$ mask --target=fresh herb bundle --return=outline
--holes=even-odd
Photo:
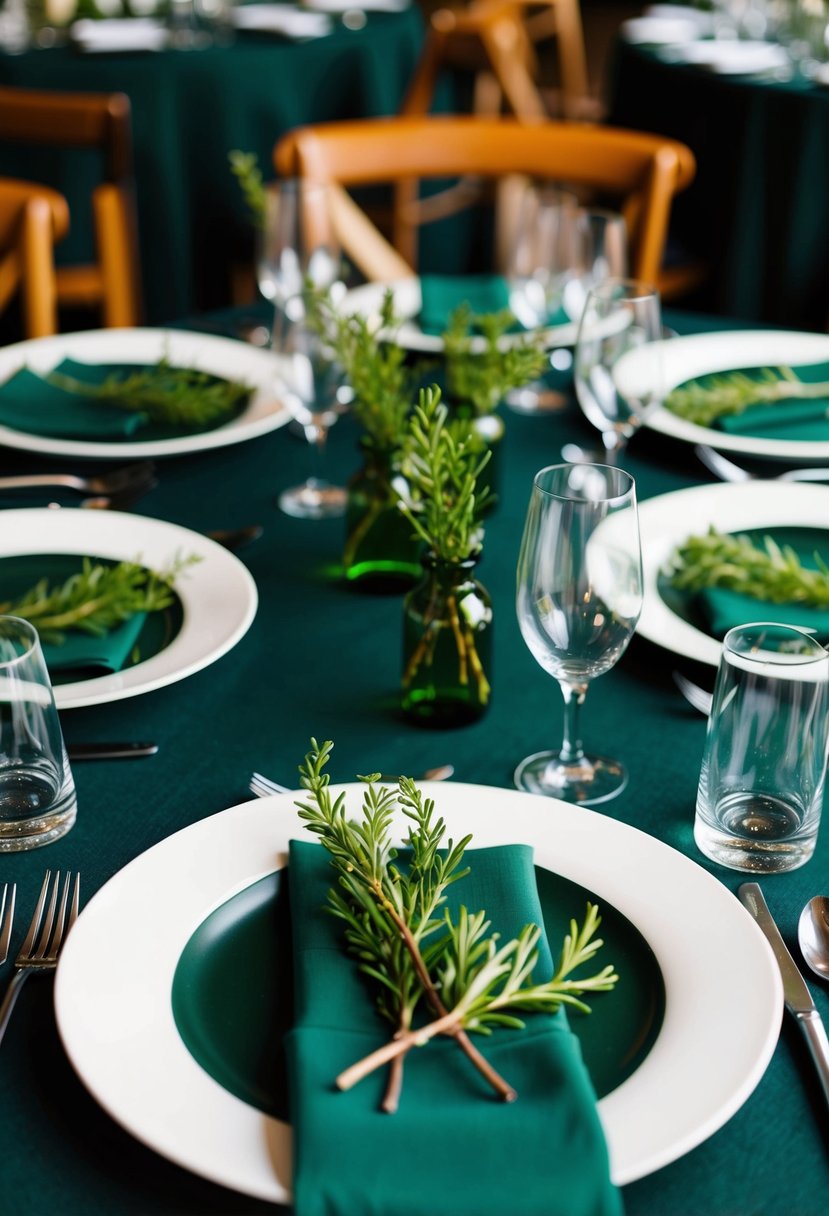
[[[48,382],[65,391],[83,396],[109,406],[143,414],[150,420],[183,427],[196,428],[218,423],[234,416],[250,396],[252,389],[243,383],[226,380],[200,370],[174,367],[165,356],[154,366],[123,373],[117,371],[98,384],[53,372],[45,377]]]
[[[0,613],[25,619],[35,626],[42,641],[52,644],[63,644],[67,630],[74,630],[100,637],[136,614],[162,610],[174,602],[173,584],[177,575],[188,566],[202,559],[192,554],[188,557],[177,556],[164,571],[153,571],[136,562],[122,562],[110,567],[85,556],[81,571],[71,575],[63,584],[51,585],[45,577],[15,600],[0,603]]]
[[[463,304],[451,314],[448,325],[442,336],[445,354],[447,391],[450,398],[460,404],[469,406],[477,416],[491,414],[510,391],[520,387],[540,377],[547,362],[547,357],[537,336],[528,335],[522,339],[507,343],[501,341],[516,320],[508,310],[486,314],[475,314],[468,304]],[[474,330],[481,331],[473,337]],[[482,341],[483,349],[477,348]]]
[[[435,557],[448,562],[465,560],[481,546],[480,516],[490,500],[487,493],[477,495],[477,480],[491,457],[489,449],[481,453],[480,443],[468,420],[455,418],[450,422],[448,408],[441,401],[440,388],[420,389],[418,405],[411,416],[403,449],[402,468],[410,489],[410,497],[400,500],[400,508]]]
[[[266,188],[256,154],[235,149],[230,151],[228,155],[231,170],[240,186],[252,220],[257,227],[264,227],[266,214]]]
[[[806,568],[797,553],[788,545],[778,545],[771,536],[765,536],[761,547],[746,535],[723,534],[712,526],[705,535],[691,536],[672,555],[668,568],[671,584],[681,590],[695,591],[718,587],[738,591],[752,597],[774,603],[790,603],[821,607],[829,606],[829,567],[818,553],[813,554],[817,569]]]
[[[455,922],[443,907],[447,888],[470,872],[463,862],[470,835],[457,842],[446,839],[446,823],[435,815],[434,800],[423,797],[411,778],[400,778],[398,791],[377,785],[377,773],[360,779],[367,782],[360,821],[347,818],[344,793],[332,800],[326,768],[333,745],[329,740],[320,747],[314,739],[299,773],[308,798],[298,804],[300,816],[330,854],[338,883],[329,893],[328,909],[345,923],[346,942],[361,970],[378,984],[378,1009],[395,1027],[390,1042],[338,1076],[336,1086],[346,1090],[380,1066],[392,1065],[382,1108],[391,1114],[399,1103],[404,1055],[439,1035],[450,1035],[503,1100],[512,1101],[518,1095],[476,1049],[467,1032],[489,1033],[493,1026],[524,1027],[516,1012],[554,1011],[563,1003],[589,1011],[579,997],[583,992],[609,991],[619,979],[610,965],[588,978],[570,978],[575,969],[593,958],[603,942],[594,936],[600,922],[596,907],[589,904],[582,929],[572,921],[553,978],[539,984],[532,979],[541,927],[527,924],[517,939],[504,943],[491,930],[485,911],[473,913],[462,907]],[[411,824],[405,843],[411,854],[407,868],[398,865],[391,829],[397,803]],[[415,1026],[415,1010],[428,1005],[430,1021]]]
[[[760,369],[756,379],[741,370],[711,375],[671,390],[665,401],[665,407],[676,415],[700,426],[709,426],[721,417],[738,415],[754,404],[773,404],[786,399],[809,399],[829,397],[829,382],[809,383],[801,381],[790,367]]]

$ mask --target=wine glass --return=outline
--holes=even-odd
[[[575,255],[563,288],[562,306],[569,317],[577,321],[581,318],[590,288],[610,278],[625,278],[628,273],[628,247],[626,223],[622,215],[617,212],[600,208],[580,208],[574,217],[575,230],[573,243]]]
[[[574,380],[577,399],[584,414],[601,432],[608,464],[616,464],[631,437],[639,429],[648,413],[658,407],[664,399],[663,338],[659,293],[652,285],[634,280],[613,278],[594,285],[588,292],[577,335],[574,358]]]
[[[517,616],[522,636],[537,662],[560,683],[565,709],[562,748],[531,755],[518,765],[514,777],[517,788],[585,805],[596,805],[621,793],[627,782],[627,773],[619,761],[585,753],[579,731],[579,713],[591,680],[612,668],[624,652],[634,632],[642,607],[642,569],[635,482],[627,472],[610,465],[576,464],[544,467],[534,479],[517,568]]]

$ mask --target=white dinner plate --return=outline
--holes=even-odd
[[[768,480],[699,486],[654,497],[638,505],[644,576],[644,604],[636,632],[666,649],[694,660],[718,666],[722,642],[677,615],[662,598],[658,589],[659,576],[675,549],[691,535],[704,534],[711,525],[723,532],[797,526],[829,529],[829,486]]]
[[[779,44],[753,40],[723,39],[708,39],[667,47],[661,52],[662,58],[672,62],[692,64],[706,68],[715,73],[724,75],[747,76],[776,71],[791,71],[791,61],[784,47]]]
[[[309,39],[323,37],[331,32],[332,25],[329,17],[323,13],[306,11],[285,3],[258,3],[246,5],[238,5],[233,8],[231,19],[236,28],[242,30],[279,34],[288,38]]]
[[[153,569],[164,569],[177,557],[197,556],[200,560],[180,571],[172,585],[182,605],[183,619],[180,630],[163,650],[121,671],[54,687],[57,709],[64,710],[124,699],[169,685],[213,663],[238,643],[247,631],[255,615],[258,601],[256,586],[248,570],[234,555],[204,535],[171,523],[121,512],[38,509],[3,510],[0,537],[0,558],[28,554],[72,554],[123,561],[137,561]]]
[[[350,290],[346,295],[343,306],[345,310],[378,319],[386,290],[392,288],[395,313],[403,319],[399,327],[386,335],[404,349],[425,353],[440,353],[443,349],[443,341],[440,336],[422,332],[416,321],[422,307],[422,295],[419,277],[414,276],[388,283],[370,282]],[[544,347],[570,346],[575,343],[578,327],[577,319],[546,328],[541,331]],[[526,340],[529,331],[503,335],[502,346],[521,343]],[[483,349],[483,338],[473,337],[471,343],[472,351]]]
[[[118,459],[153,458],[183,454],[235,444],[275,430],[290,421],[291,414],[278,396],[279,356],[232,339],[179,330],[138,328],[89,331],[29,340],[0,349],[0,385],[25,365],[38,374],[46,374],[67,357],[91,364],[135,363],[151,365],[166,356],[176,366],[203,371],[250,385],[253,390],[250,401],[239,417],[213,430],[167,439],[108,441],[80,440],[31,434],[0,425],[0,445],[40,453],[89,459]]]
[[[781,981],[765,938],[734,896],[711,875],[681,854],[639,830],[586,809],[509,789],[426,781],[421,788],[434,799],[454,839],[471,829],[474,847],[516,842],[534,845],[536,863],[585,887],[620,911],[643,934],[655,955],[666,986],[666,1011],[657,1039],[638,1069],[597,1104],[609,1147],[612,1177],[619,1186],[650,1173],[692,1149],[728,1121],[757,1085],[775,1049],[782,1015]],[[85,907],[63,950],[54,988],[58,1025],[68,1055],[85,1084],[110,1115],[144,1143],[192,1171],[246,1194],[277,1202],[290,1201],[290,1127],[229,1094],[198,1065],[177,1033],[171,1003],[172,976],[190,936],[212,911],[252,883],[286,864],[288,839],[307,836],[290,794],[246,803],[197,822],[150,849],[113,877]],[[365,786],[344,786],[354,810]],[[398,813],[396,827],[402,837],[408,822]]]
[[[711,373],[763,366],[806,365],[829,360],[829,334],[779,330],[738,330],[697,334],[666,340],[663,345],[666,393],[688,380]],[[663,407],[645,415],[644,425],[650,429],[680,440],[753,456],[816,464],[829,461],[829,440],[809,441],[774,439],[733,434],[714,428],[702,427],[681,418]],[[633,388],[637,375],[648,363],[641,350],[632,350],[618,361],[614,373],[618,389],[624,396],[628,382]]]
[[[619,33],[627,41],[634,44],[655,45],[686,43],[699,36],[698,27],[694,21],[682,16],[664,16],[645,15],[625,20],[620,26]]]

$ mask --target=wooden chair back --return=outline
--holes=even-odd
[[[141,320],[137,233],[134,206],[131,112],[129,98],[122,93],[96,94],[33,90],[15,87],[0,87],[0,143],[98,150],[102,158],[102,181],[94,188],[91,199],[97,258],[87,265],[60,266],[57,270],[58,304],[100,306],[105,326],[133,326]]]
[[[511,118],[439,117],[365,119],[301,127],[285,135],[274,148],[274,163],[279,176],[299,176],[334,185],[342,201],[341,188],[383,183],[477,175],[487,178],[520,175],[593,190],[618,199],[627,224],[631,254],[631,273],[637,278],[658,282],[673,197],[690,183],[696,170],[693,155],[685,145],[659,136],[594,124],[549,121],[529,125]],[[395,207],[391,247],[380,258],[375,240],[369,257],[361,242],[361,231],[352,231],[344,202],[340,230],[342,246],[355,263],[371,280],[395,277],[416,270],[416,256],[412,257],[412,224],[404,208]],[[397,275],[387,273],[396,266]]]
[[[57,333],[57,286],[54,259],[54,244],[65,236],[69,227],[69,208],[63,196],[47,187],[18,179],[0,178],[0,311],[4,310],[19,289],[21,297],[23,325],[26,338],[38,338]]]

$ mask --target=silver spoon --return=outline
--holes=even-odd
[[[798,939],[801,951],[806,962],[813,972],[821,978],[829,982],[829,897],[816,896],[804,907],[799,919],[798,928]]]

